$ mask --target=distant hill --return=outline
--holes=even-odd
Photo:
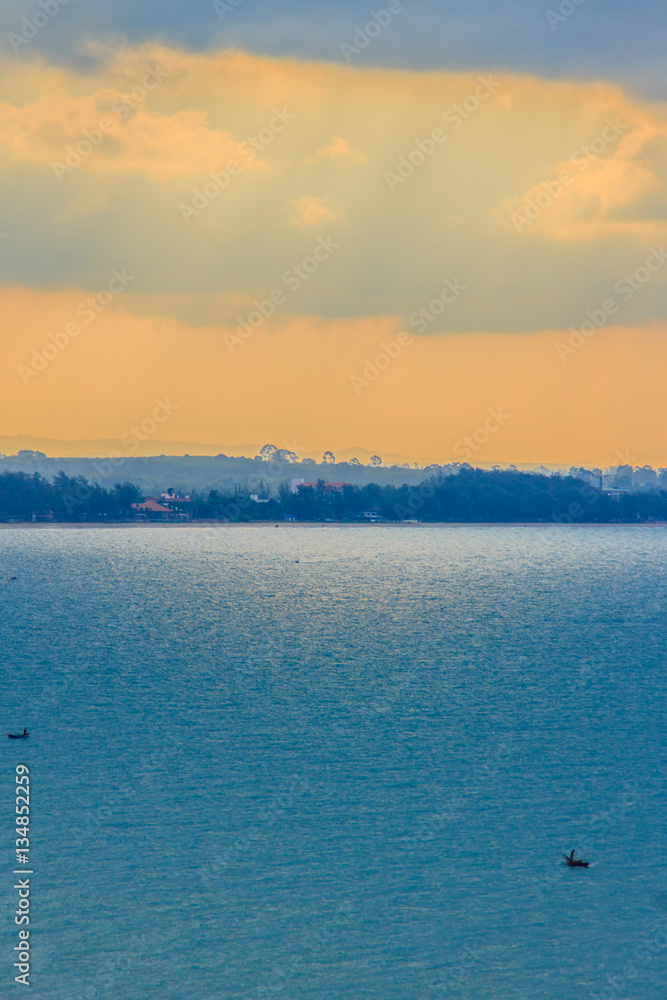
[[[23,454],[0,457],[0,472],[36,472],[50,480],[61,471],[71,477],[82,476],[88,481],[109,488],[118,482],[133,482],[146,495],[157,495],[171,488],[184,495],[193,491],[201,493],[214,489],[224,493],[240,490],[276,496],[282,483],[328,481],[362,486],[373,483],[383,486],[417,485],[436,471],[446,474],[468,467],[466,463],[420,466],[397,464],[370,465],[352,461],[319,463],[307,458],[300,461],[269,460],[230,455],[170,455],[116,458],[56,457],[31,453],[35,449],[22,449]],[[566,471],[593,486],[625,492],[667,489],[667,470],[634,469],[630,466],[619,466],[604,471],[573,468]],[[549,475],[555,471],[542,468],[542,472]]]
[[[40,451],[49,457],[78,458],[105,458],[120,451],[129,458],[159,456],[216,456],[221,454],[231,457],[245,457],[252,458],[258,455],[263,445],[259,444],[225,445],[213,443],[173,441],[159,441],[152,438],[142,441],[135,439],[131,447],[115,438],[63,440],[24,435],[0,436],[0,455],[11,456],[22,450]],[[368,464],[374,452],[362,447],[352,447],[344,449],[337,449],[336,456],[340,461],[349,461],[355,457],[364,464]],[[428,457],[411,457],[396,453],[383,453],[382,457],[386,465],[402,465],[409,462],[428,466],[433,460]],[[321,459],[323,450],[309,452],[300,450],[300,457],[315,460]]]
[[[0,458],[0,472],[36,472],[50,480],[62,470],[69,477],[83,476],[87,480],[108,488],[119,482],[131,481],[147,495],[160,494],[172,486],[178,493],[200,492],[216,489],[226,493],[238,488],[277,494],[280,485],[298,479],[310,482],[320,479],[362,485],[373,482],[385,485],[417,484],[425,478],[424,470],[397,466],[377,467],[340,462],[333,464],[318,464],[308,459],[296,463],[272,462],[233,456],[157,456],[110,459],[79,457],[35,457],[24,455]]]
[[[123,447],[117,438],[66,440],[53,439],[24,435],[0,436],[0,455],[14,455],[21,450],[31,450],[43,452],[50,457],[74,458],[79,457],[106,457],[115,452],[127,450],[127,446]],[[215,444],[198,442],[156,441],[148,438],[145,442],[135,441],[132,453],[128,453],[128,457],[144,457],[155,455],[156,451],[172,456],[194,455],[211,456],[222,452],[233,456],[256,455],[262,446],[248,445],[221,447]]]

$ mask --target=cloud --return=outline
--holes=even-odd
[[[292,210],[290,221],[293,225],[303,229],[310,229],[341,218],[344,213],[341,206],[328,197],[320,198],[313,196],[304,195],[292,200],[288,203]]]
[[[0,149],[5,163],[60,166],[62,177],[75,167],[102,173],[145,173],[158,179],[181,175],[191,177],[197,172],[212,170],[231,159],[245,160],[247,169],[257,168],[242,155],[240,146],[229,133],[209,128],[205,112],[194,109],[184,109],[168,116],[146,109],[146,96],[139,98],[126,92],[104,89],[80,98],[62,90],[44,96],[35,102],[17,108],[5,103],[0,106]]]
[[[57,217],[56,222],[65,223],[97,215],[109,208],[109,202],[108,195],[102,191],[82,191],[66,204],[62,211]]]
[[[496,214],[498,220],[505,220],[508,229],[525,233],[533,238],[569,241],[598,241],[626,236],[647,243],[665,238],[664,218],[667,210],[667,192],[664,185],[665,174],[660,166],[667,150],[667,122],[652,120],[648,115],[626,134],[632,127],[617,116],[608,118],[600,136],[574,150],[569,158],[558,163],[520,197],[505,198]],[[649,198],[653,203],[654,217],[644,212],[642,206]]]
[[[349,141],[339,137],[334,137],[329,143],[319,149],[314,156],[308,159],[307,163],[314,163],[328,159],[348,159],[363,164],[368,163],[368,157],[363,153],[356,149]]]
[[[647,0],[631,6],[621,0],[605,0],[604,5],[588,2],[568,7],[573,13],[553,30],[547,18],[548,10],[569,9],[558,0],[537,7],[534,0],[471,0],[464,4],[444,4],[439,0],[403,1],[401,13],[370,44],[355,55],[354,64],[432,70],[447,68],[465,72],[484,66],[507,72],[529,72],[552,77],[592,79],[607,78],[640,89],[644,94],[664,96],[664,11],[660,0]],[[342,0],[334,5],[324,5],[313,0],[294,0],[288,5],[262,0],[240,3],[219,18],[210,0],[192,0],[186,5],[154,0],[113,0],[88,0],[84,3],[67,3],[19,52],[25,61],[39,53],[58,61],[88,68],[95,63],[88,50],[89,42],[102,40],[108,45],[127,38],[135,47],[160,37],[173,47],[205,52],[225,45],[274,56],[307,60],[344,61],[340,43],[352,43],[356,29],[368,21],[371,7],[356,0]],[[0,8],[0,35],[22,31],[24,17],[30,19],[39,6],[30,0],[5,0]]]
[[[137,277],[131,293],[170,303],[195,324],[215,313],[216,298],[250,300],[265,296],[310,253],[319,236],[340,242],[340,250],[280,308],[284,314],[324,317],[408,316],[429,305],[448,279],[469,289],[429,325],[426,333],[566,329],[611,294],[615,282],[641,265],[653,245],[667,239],[665,107],[638,101],[614,85],[483,73],[398,71],[260,57],[239,51],[190,53],[152,44],[136,48],[97,46],[94,66],[82,71],[35,62],[13,63],[4,69],[0,127],[0,228],[13,236],[2,244],[2,280],[37,287],[98,288],[112,269],[125,266]],[[624,306],[619,321],[630,326],[667,318],[663,271]],[[573,180],[518,232],[511,218],[567,168]],[[97,143],[85,137],[107,116],[114,125]],[[147,90],[147,73],[158,71],[159,83]],[[623,127],[612,135],[607,122],[619,120]],[[580,151],[599,148],[592,160]]]

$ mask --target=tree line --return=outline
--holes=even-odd
[[[224,492],[216,489],[190,493],[190,503],[184,506],[192,519],[243,522],[292,519],[299,521],[348,522],[418,520],[424,522],[530,522],[587,523],[667,521],[667,491],[609,493],[574,475],[547,475],[509,470],[482,470],[463,465],[455,474],[433,473],[419,485],[346,485],[335,489],[322,480],[312,487],[299,486],[294,493],[286,484],[281,485],[276,496],[259,496],[260,503],[243,488]],[[131,505],[145,499],[139,488],[131,482],[117,483],[109,489],[80,477],[69,477],[61,472],[50,481],[36,473],[0,472],[0,521],[106,522],[135,520],[136,512]]]
[[[117,483],[111,489],[107,489],[82,477],[70,477],[61,472],[50,481],[37,473],[3,472],[0,476],[0,521],[15,521],[52,520],[58,522],[96,521],[113,521],[129,519],[134,516],[132,504],[142,499],[141,492],[133,483]]]

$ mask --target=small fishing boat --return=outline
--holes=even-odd
[[[588,868],[590,863],[579,859],[575,858],[575,854],[574,849],[570,855],[565,855],[563,856],[567,865],[570,867],[579,867]]]
[[[21,739],[28,738],[30,734],[28,730],[24,727],[23,733],[18,734],[14,734],[8,733],[6,734],[8,738],[13,739]]]

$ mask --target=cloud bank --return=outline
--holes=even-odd
[[[491,407],[513,414],[473,458],[482,461],[614,462],[616,453],[635,452],[639,461],[666,461],[660,437],[665,415],[657,373],[664,370],[667,261],[665,107],[633,98],[617,85],[484,72],[416,72],[278,59],[240,51],[190,52],[155,44],[97,48],[93,64],[79,69],[33,59],[6,61],[0,75],[0,269],[7,349],[1,379],[4,432],[67,437],[111,437],[139,418],[155,398],[170,395],[179,403],[164,439],[242,441],[303,439],[304,449],[360,447],[452,460],[457,442],[484,425]]]
[[[547,81],[526,76],[369,70],[263,58],[237,52],[196,55],[151,46],[110,51],[96,72],[81,73],[44,64],[7,67],[2,89],[11,96],[0,104],[0,186],[7,234],[2,260],[4,280],[40,287],[56,284],[92,287],[114,267],[125,266],[137,274],[135,294],[199,296],[190,320],[214,321],[221,294],[253,300],[307,253],[313,233],[333,236],[342,249],[289,306],[289,312],[327,317],[406,316],[431,300],[446,278],[460,280],[471,292],[439,318],[431,330],[509,331],[569,327],[666,236],[667,126],[663,106],[637,103],[613,85]],[[662,274],[629,303],[622,320],[628,324],[666,318]]]

